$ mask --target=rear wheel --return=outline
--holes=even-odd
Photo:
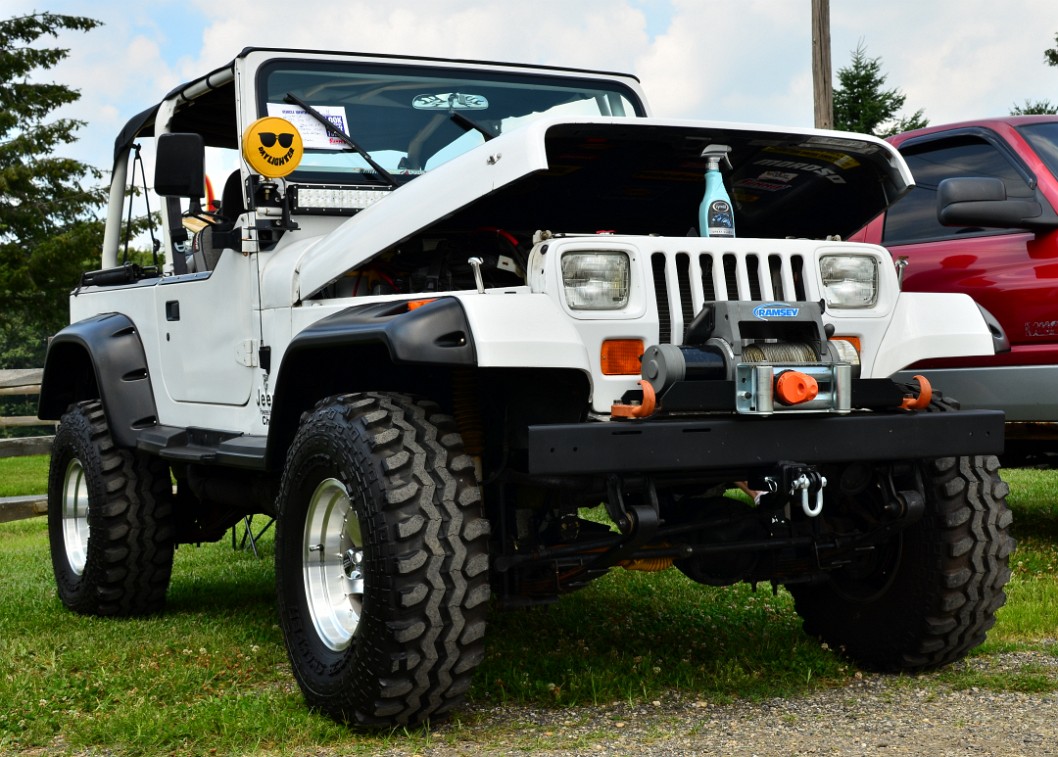
[[[977,456],[944,458],[923,463],[921,470],[926,495],[925,512],[920,520],[848,566],[833,571],[827,584],[789,587],[806,630],[867,668],[894,671],[907,671],[937,667],[957,660],[983,641],[1005,599],[1004,587],[1010,575],[1007,561],[1016,544],[1008,532],[1012,516],[1005,502],[1007,486],[999,477],[996,457]],[[860,496],[877,496],[869,491]]]
[[[465,454],[453,421],[432,403],[402,395],[356,394],[326,399],[304,418],[289,451],[280,494],[276,552],[277,589],[281,623],[294,673],[309,704],[339,720],[366,725],[408,725],[444,715],[461,700],[481,659],[488,598],[488,525],[481,513],[481,496],[472,460]]]
[[[48,493],[49,542],[59,597],[67,607],[80,613],[100,615],[142,615],[162,609],[171,575],[174,554],[172,492],[168,467],[163,461],[114,446],[100,401],[85,401],[72,406],[62,418],[52,446]]]

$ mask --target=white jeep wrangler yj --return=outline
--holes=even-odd
[[[906,191],[912,179],[897,151],[875,138],[834,132],[651,118],[635,77],[591,71],[373,55],[246,48],[229,64],[174,90],[119,134],[101,269],[86,273],[71,298],[71,324],[50,343],[40,401],[40,418],[58,420],[49,485],[49,529],[59,596],[74,611],[103,615],[147,614],[163,607],[176,544],[215,540],[250,513],[275,516],[278,613],[295,675],[309,703],[341,720],[363,724],[409,724],[441,716],[460,702],[482,653],[489,609],[554,600],[612,569],[675,568],[702,583],[767,582],[789,588],[806,628],[866,667],[905,671],[950,663],[981,642],[1003,600],[1013,539],[994,454],[1002,450],[1003,414],[960,410],[924,385],[900,386],[887,377],[921,359],[991,351],[990,333],[974,304],[962,295],[903,294],[885,249],[841,241]],[[128,264],[124,208],[141,143],[154,145],[154,191],[163,198],[160,258],[153,267]],[[726,145],[737,239],[698,236],[706,147]],[[205,189],[206,163],[228,175],[218,205]],[[764,493],[757,502],[724,493],[738,481]]]

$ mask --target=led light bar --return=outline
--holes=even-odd
[[[390,188],[353,186],[306,186],[296,185],[289,188],[291,200],[291,212],[296,213],[334,215],[352,215],[371,205],[391,192]]]

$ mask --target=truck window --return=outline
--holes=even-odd
[[[1044,163],[1046,164],[1052,175],[1058,176],[1058,123],[1051,122],[1027,125],[1019,128],[1019,131]]]
[[[544,76],[515,71],[486,72],[439,68],[399,68],[347,63],[281,60],[263,66],[258,78],[259,114],[288,118],[302,131],[306,154],[292,179],[330,183],[371,183],[374,171],[365,160],[308,118],[289,98],[292,94],[342,129],[401,184],[494,137],[544,115],[637,117],[646,113],[636,94],[618,82],[588,78]]]
[[[1006,184],[1009,196],[1033,196],[1033,191],[1015,165],[991,143],[977,136],[963,135],[901,150],[915,178],[916,186],[906,195],[893,205],[887,213],[883,235],[883,244],[897,244],[954,237],[978,230],[944,226],[937,220],[937,187],[944,178],[966,176],[980,176],[1002,178]]]

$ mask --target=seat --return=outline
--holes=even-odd
[[[229,175],[222,190],[220,207],[213,215],[214,220],[203,227],[193,240],[192,259],[192,270],[196,272],[214,270],[223,249],[238,247],[241,235],[236,229],[235,224],[240,215],[246,211],[239,170],[235,170]]]
[[[220,216],[233,224],[240,215],[246,211],[244,196],[241,181],[241,176],[239,170],[235,170],[228,177],[222,190],[220,207],[218,212]]]

